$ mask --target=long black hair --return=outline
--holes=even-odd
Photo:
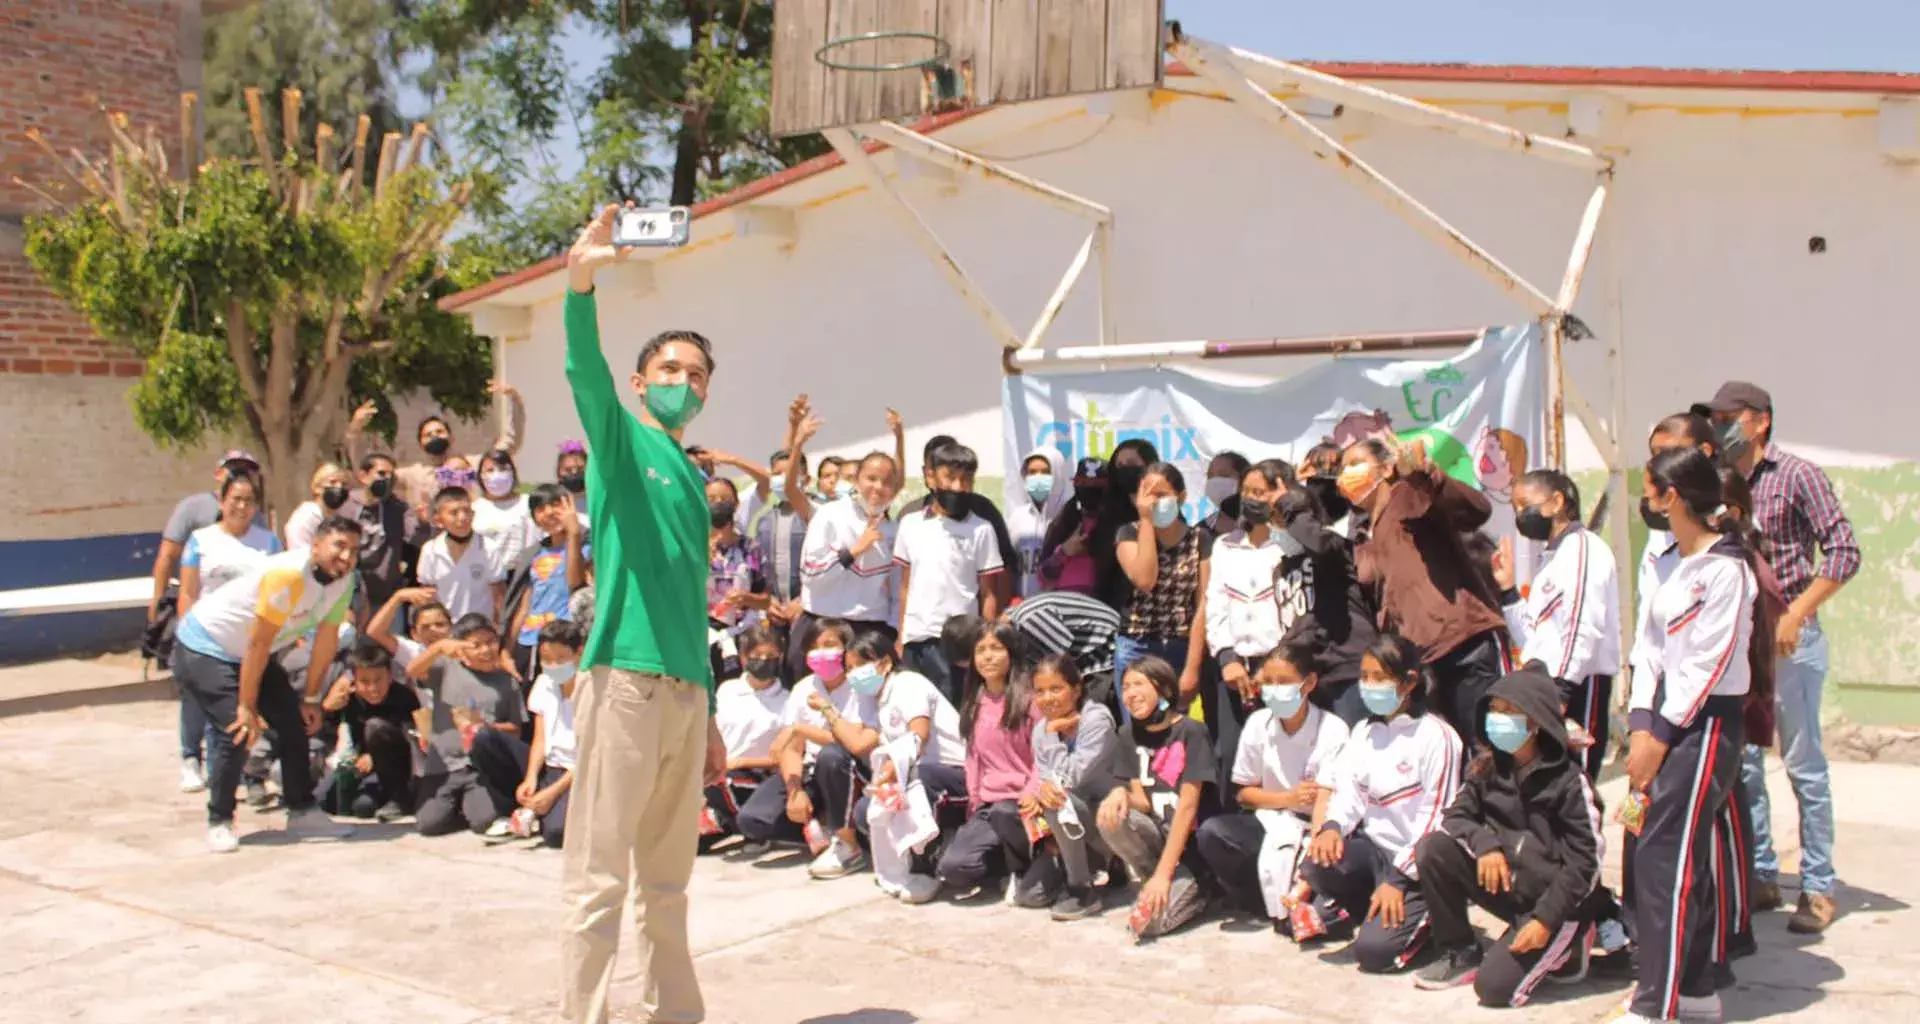
[[[1652,456],[1646,465],[1646,475],[1658,492],[1670,492],[1676,495],[1688,516],[1712,532],[1725,533],[1726,514],[1721,477],[1712,458],[1696,447],[1667,449]]]
[[[1737,540],[1759,590],[1762,580],[1775,578],[1771,572],[1764,538],[1754,523],[1754,501],[1746,476],[1736,467],[1724,464],[1718,470],[1722,485],[1722,497],[1728,513],[1723,519],[1723,535]],[[1753,625],[1749,651],[1749,664],[1753,682],[1749,690],[1761,699],[1771,699],[1776,675],[1775,642],[1779,610],[1770,603],[1768,594],[1763,591],[1756,594],[1753,609]]]
[[[1363,654],[1371,657],[1398,682],[1412,678],[1416,684],[1406,698],[1405,712],[1411,717],[1420,718],[1428,712],[1433,679],[1423,662],[1423,651],[1420,645],[1392,631],[1382,631]]]
[[[1019,632],[1009,623],[1003,620],[984,625],[975,641],[991,636],[1004,647],[1009,655],[1004,704],[1000,724],[1003,730],[1019,736],[1030,718],[1032,687]],[[971,664],[966,677],[963,698],[959,712],[961,736],[967,743],[972,743],[985,684],[977,664]]]
[[[1649,441],[1656,436],[1664,435],[1683,438],[1693,447],[1701,449],[1710,454],[1716,454],[1721,446],[1719,436],[1708,419],[1690,412],[1681,412],[1666,416],[1656,423],[1649,435]]]

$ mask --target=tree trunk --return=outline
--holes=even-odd
[[[309,499],[311,474],[315,466],[311,464],[302,466],[298,453],[300,446],[292,428],[284,427],[277,430],[269,428],[256,437],[255,450],[261,461],[266,495],[267,520],[276,535],[280,534],[287,519],[298,506]]]
[[[700,143],[704,135],[705,109],[694,109],[683,114],[677,140],[669,201],[671,205],[690,206],[695,202],[703,153]],[[691,51],[704,45],[711,18],[704,3],[690,2],[685,4]]]

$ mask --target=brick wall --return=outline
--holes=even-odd
[[[25,136],[36,128],[58,153],[77,149],[91,157],[104,153],[107,135],[102,108],[126,112],[137,130],[152,124],[165,140],[178,140],[178,93],[198,85],[199,4],[194,0],[7,0],[0,4],[0,374],[114,377],[138,376],[142,366],[129,350],[97,340],[85,323],[42,286],[20,252],[20,219],[45,205],[31,190],[14,183],[15,176],[38,185],[62,178],[58,166]]]

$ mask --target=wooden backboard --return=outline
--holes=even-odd
[[[968,88],[958,107],[1029,101],[1065,95],[1152,86],[1162,83],[1164,0],[775,0],[775,32],[771,86],[771,130],[779,136],[930,114],[920,69],[877,72],[837,70],[823,65],[815,56],[828,42],[875,32],[914,32],[935,35],[948,47],[948,62]],[[880,65],[910,62],[931,56],[937,44],[927,38],[889,38],[838,46],[827,55],[840,63]]]

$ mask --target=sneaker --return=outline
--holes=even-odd
[[[500,845],[515,839],[511,823],[508,817],[498,817],[491,822],[482,834],[483,841],[490,846]]]
[[[1050,915],[1053,921],[1072,921],[1084,919],[1098,913],[1102,908],[1101,903],[1093,897],[1091,890],[1070,890],[1052,905]]]
[[[1445,951],[1436,959],[1414,973],[1414,983],[1417,988],[1430,991],[1442,990],[1470,984],[1475,980],[1483,960],[1483,952],[1477,942]]]
[[[1756,882],[1753,887],[1749,902],[1753,913],[1761,913],[1776,910],[1783,906],[1783,899],[1779,885],[1775,882]]]
[[[1697,997],[1681,996],[1678,1001],[1678,1020],[1700,1024],[1718,1024],[1722,1019],[1722,1004],[1718,993],[1710,996]]]
[[[1594,933],[1594,941],[1602,953],[1610,955],[1625,949],[1630,945],[1630,937],[1620,920],[1611,918],[1597,923]]]
[[[272,802],[272,797],[263,780],[251,779],[245,783],[245,793],[246,803],[255,810],[265,810]]]
[[[914,873],[907,876],[903,884],[899,897],[904,904],[919,905],[932,902],[939,894],[941,887],[940,881],[932,876]]]
[[[1571,946],[1567,960],[1559,967],[1550,972],[1544,980],[1554,984],[1573,984],[1584,980],[1588,974],[1590,953],[1594,928],[1591,924],[1583,927]]]
[[[181,762],[179,788],[182,793],[193,793],[203,791],[206,787],[206,782],[200,762],[193,758],[183,758]]]
[[[207,834],[207,845],[210,852],[222,854],[236,852],[239,844],[230,824],[223,823],[209,826]]]
[[[810,863],[808,869],[809,876],[818,880],[827,880],[841,878],[865,868],[867,861],[865,854],[855,845],[850,845],[836,835],[827,849]]]
[[[286,831],[297,839],[342,839],[352,835],[354,831],[353,826],[336,823],[317,807],[310,807],[288,812]]]
[[[397,803],[390,801],[379,808],[374,815],[376,821],[382,823],[392,823],[408,816],[408,812]]]
[[[1787,926],[1789,931],[1798,934],[1819,934],[1825,931],[1837,915],[1837,908],[1833,899],[1827,894],[1803,892],[1800,896],[1797,909],[1791,917]]]

